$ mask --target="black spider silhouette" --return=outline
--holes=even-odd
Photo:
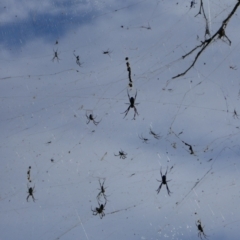
[[[107,51],[104,51],[101,53],[109,55],[110,58],[110,54],[114,51],[112,51],[108,49]]]
[[[121,159],[125,159],[127,157],[127,153],[125,153],[125,152],[121,150],[121,152],[120,150],[118,155],[114,154],[116,156],[120,156]]]
[[[87,123],[88,125],[90,121],[93,121],[94,125],[98,125],[101,121],[101,120],[97,122],[97,121],[94,120],[97,118],[92,115],[94,114],[89,114],[89,117],[86,112],[86,116],[88,120]]]
[[[80,62],[80,58],[79,55],[75,55],[75,53],[72,54],[76,57],[76,61],[77,65],[79,65],[81,67],[83,63]]]
[[[199,219],[196,224],[197,227],[199,232],[198,233],[198,238],[199,236],[202,240],[202,236],[207,239],[207,235],[205,234],[203,228],[205,227],[202,227],[201,222]]]
[[[99,188],[100,191],[97,196],[97,199],[100,200],[100,198],[102,195],[107,203],[107,197],[105,193],[106,188],[104,187],[105,179],[102,184],[99,179],[100,189]]]
[[[162,169],[161,167],[160,172],[162,179],[161,181],[159,180],[156,181],[161,182],[160,186],[159,186],[157,190],[156,190],[158,194],[159,194],[159,193],[161,189],[162,185],[166,185],[166,187],[169,197],[171,192],[170,190],[169,190],[167,182],[172,181],[170,180],[167,181],[167,176],[168,166],[167,169],[164,175],[162,173]]]
[[[104,214],[105,207],[107,202],[104,203],[106,204],[101,204],[98,202],[99,207],[96,207],[94,211],[91,207],[91,209],[93,213],[93,215],[98,215],[98,213],[101,219],[105,216],[105,212]]]
[[[35,199],[33,194],[34,192],[35,186],[33,187],[29,187],[28,185],[28,195],[26,199],[28,202],[28,197],[29,199],[30,195],[35,203]]]
[[[129,106],[126,111],[125,110],[122,114],[126,113],[125,114],[124,118],[126,117],[131,107],[132,108],[134,109],[134,115],[133,119],[135,120],[136,115],[139,115],[136,107],[134,106],[140,103],[135,103],[137,95],[137,93],[136,91],[135,97],[130,97],[128,91],[127,94],[128,92],[129,103],[125,103],[128,104],[129,104]]]
[[[55,59],[56,58],[59,63],[59,60],[61,60],[58,55],[60,55],[58,53],[58,49],[55,51],[53,48],[54,55],[52,59],[53,63]]]
[[[238,115],[236,110],[234,108],[233,117],[234,118],[238,118]]]

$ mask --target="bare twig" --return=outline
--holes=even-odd
[[[191,65],[183,72],[171,78],[173,79],[177,78],[186,74],[195,64],[199,57],[206,48],[215,40],[219,39],[226,38],[229,44],[230,45],[231,45],[231,41],[230,40],[227,36],[225,32],[225,30],[232,16],[233,16],[240,4],[240,0],[237,1],[239,2],[237,2],[232,10],[226,18],[222,23],[220,27],[215,33],[212,37],[210,37],[204,41],[201,41],[201,44],[197,46],[190,51],[182,57],[183,59],[188,56],[192,54],[193,52],[199,48],[201,49],[197,52],[197,53]],[[198,14],[201,14],[201,9],[203,9],[202,2],[202,0],[201,0],[201,4],[200,9]],[[205,36],[206,38],[206,33]]]

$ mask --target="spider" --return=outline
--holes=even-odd
[[[207,239],[207,235],[205,234],[203,228],[205,227],[202,227],[201,222],[199,219],[196,224],[197,227],[199,232],[198,233],[198,238],[199,236],[202,240],[202,236]]]
[[[99,122],[100,124],[101,120],[97,122],[97,121],[94,120],[97,118],[92,115],[94,114],[89,114],[89,117],[86,113],[87,120],[88,119],[87,123],[88,125],[90,121],[94,121],[92,122],[97,126]]]
[[[160,135],[153,132],[151,128],[150,129],[149,133],[154,136],[155,139],[159,139],[160,137]]]
[[[147,27],[145,26],[141,26],[141,28],[144,28],[148,30],[151,30],[151,25],[150,27],[149,22]]]
[[[236,110],[234,108],[233,117],[234,118],[238,118],[238,115]]]
[[[127,153],[125,153],[125,152],[121,150],[121,152],[120,150],[118,155],[114,154],[116,156],[120,156],[120,159],[125,159],[127,157]]]
[[[56,58],[59,63],[59,60],[61,60],[58,55],[58,49],[55,51],[53,48],[54,55],[52,59],[53,63],[55,59]]]
[[[142,143],[148,143],[149,139],[145,138],[141,135],[141,136],[138,137],[144,142]]]
[[[83,63],[80,62],[80,58],[77,54],[77,57],[74,53],[72,54],[76,57],[76,61],[77,65],[79,65],[81,67]]]
[[[136,97],[137,97],[137,93],[136,91],[135,97],[130,97],[128,91],[127,94],[128,92],[129,103],[127,103],[125,104],[129,104],[129,106],[126,111],[125,110],[122,114],[126,113],[125,114],[124,118],[126,117],[130,109],[130,108],[134,108],[134,115],[133,119],[135,120],[136,115],[139,115],[136,107],[134,106],[138,104],[139,103],[135,103]]]
[[[158,194],[159,194],[159,193],[161,189],[162,185],[166,185],[166,187],[169,197],[171,192],[168,187],[167,182],[172,181],[170,180],[167,181],[167,175],[168,167],[164,175],[162,175],[162,169],[161,167],[160,172],[162,179],[162,181],[158,180],[156,181],[160,182],[161,182],[161,183],[157,190],[156,190]]]
[[[97,199],[100,200],[100,198],[102,195],[107,203],[107,198],[105,194],[105,189],[107,188],[104,188],[105,179],[101,185],[101,183],[99,179],[100,189],[99,188],[100,191],[97,196]]]
[[[35,203],[35,199],[33,194],[34,192],[35,184],[34,187],[29,187],[28,185],[28,195],[26,199],[28,202],[28,197],[29,199],[30,195]]]
[[[235,66],[229,66],[229,68],[233,70],[237,70],[237,67]]]
[[[106,51],[104,51],[101,53],[109,55],[110,57],[110,54],[114,51],[110,51],[109,49]]]
[[[94,211],[91,207],[91,209],[93,213],[93,215],[98,215],[98,213],[101,219],[105,216],[104,209],[105,211],[106,201],[105,204],[101,204],[98,202],[99,207],[96,207]]]

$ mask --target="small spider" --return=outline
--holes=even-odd
[[[55,59],[56,58],[59,63],[59,60],[61,60],[58,55],[60,55],[58,53],[58,49],[55,51],[53,48],[54,55],[52,59],[53,63]]]
[[[30,195],[35,203],[35,199],[33,194],[34,192],[35,184],[34,187],[29,187],[28,185],[28,195],[26,199],[28,202],[28,197],[29,199]]]
[[[144,142],[142,143],[148,143],[149,139],[145,138],[141,135],[141,136],[138,137]]]
[[[200,219],[199,221],[198,219],[197,223],[195,223],[197,227],[199,232],[198,233],[198,238],[199,236],[202,240],[202,236],[207,239],[207,235],[205,234],[203,228],[205,227],[202,227]]]
[[[155,139],[159,139],[160,137],[160,135],[153,132],[151,128],[150,129],[149,133],[154,136]]]
[[[156,190],[158,194],[159,194],[159,193],[161,189],[162,185],[166,185],[166,187],[169,197],[171,192],[168,187],[167,182],[172,181],[170,180],[167,181],[167,175],[168,167],[164,175],[162,175],[162,169],[161,167],[160,172],[162,179],[162,181],[158,180],[156,181],[160,182],[161,182],[161,183],[157,190]]]
[[[77,54],[77,57],[74,53],[72,54],[76,57],[76,61],[77,65],[79,65],[81,67],[83,63],[80,62],[80,58]]]
[[[101,52],[104,54],[107,54],[110,58],[110,54],[114,51],[110,51],[109,49],[106,51]]]
[[[229,68],[233,70],[237,70],[237,67],[235,66],[229,66]]]
[[[120,150],[118,155],[114,154],[116,156],[120,156],[121,159],[125,159],[127,157],[127,153],[125,153],[125,152],[121,150],[121,152]]]
[[[100,198],[102,195],[107,203],[107,195],[106,197],[105,192],[106,188],[104,187],[105,179],[102,184],[99,179],[100,189],[99,188],[100,191],[97,196],[97,199],[100,200]]]
[[[236,110],[234,108],[233,117],[234,118],[238,118],[238,115]]]
[[[94,114],[89,114],[89,117],[86,113],[87,120],[88,119],[87,123],[88,125],[90,121],[93,121],[94,125],[96,125],[97,126],[99,122],[100,124],[101,120],[97,122],[97,121],[94,120],[97,118],[92,115]]]
[[[126,111],[125,110],[122,114],[126,113],[125,114],[124,118],[126,117],[131,107],[132,108],[134,109],[134,115],[133,119],[135,120],[136,115],[139,115],[136,107],[134,106],[138,104],[139,103],[135,103],[137,95],[137,93],[136,91],[135,97],[130,97],[128,91],[127,94],[128,92],[129,103],[127,103],[125,104],[129,104],[129,106]]]
[[[141,26],[141,28],[144,28],[148,30],[151,30],[151,25],[150,27],[149,22],[147,27],[145,26]]]
[[[101,204],[98,202],[99,207],[96,207],[94,211],[91,207],[91,209],[93,213],[93,215],[98,215],[98,213],[101,219],[105,216],[104,209],[105,211],[106,201],[105,204]]]

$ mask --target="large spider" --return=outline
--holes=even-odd
[[[159,194],[159,193],[161,189],[162,185],[166,185],[166,187],[169,197],[171,192],[168,187],[167,182],[172,181],[170,180],[167,181],[167,175],[168,167],[164,175],[162,173],[162,169],[161,167],[160,172],[162,179],[162,181],[158,180],[156,181],[160,182],[161,182],[161,183],[157,190],[156,190],[158,194]]]
[[[104,209],[105,211],[106,201],[105,204],[101,204],[98,202],[99,207],[96,207],[94,211],[91,207],[91,209],[93,213],[93,215],[98,215],[98,213],[101,219],[105,216]]]
[[[120,152],[119,150],[119,154],[115,155],[117,154],[113,154],[116,156],[120,156],[121,159],[125,159],[127,157],[127,153],[125,153],[125,152],[121,150]]]
[[[97,121],[94,120],[97,118],[92,115],[94,114],[89,114],[89,117],[87,114],[86,112],[86,116],[88,120],[87,123],[88,125],[90,121],[94,121],[92,122],[96,125],[99,125],[97,124],[101,122],[101,120],[97,122]]]
[[[58,55],[58,49],[55,51],[53,48],[54,55],[52,59],[53,63],[55,59],[56,58],[59,63],[59,60],[61,60]]]
[[[105,189],[107,188],[104,187],[105,179],[102,184],[99,179],[100,189],[99,188],[100,191],[97,196],[97,199],[100,200],[100,198],[102,195],[107,203],[107,196],[105,194]]]
[[[129,103],[125,103],[128,104],[129,104],[129,106],[126,111],[125,110],[122,114],[126,113],[125,114],[124,118],[126,117],[130,109],[130,108],[134,108],[134,115],[133,119],[135,120],[136,115],[139,115],[136,107],[134,106],[138,104],[139,103],[135,103],[137,95],[137,93],[136,91],[135,97],[130,97],[128,91],[127,94],[128,92]]]
[[[201,222],[199,219],[196,224],[197,227],[199,232],[198,233],[198,238],[199,236],[202,240],[202,236],[207,239],[207,235],[205,234],[203,228],[205,227],[202,227]]]
[[[33,187],[29,187],[28,185],[28,195],[26,199],[28,202],[28,198],[31,196],[34,202],[35,202],[34,194],[33,196],[35,186]]]

